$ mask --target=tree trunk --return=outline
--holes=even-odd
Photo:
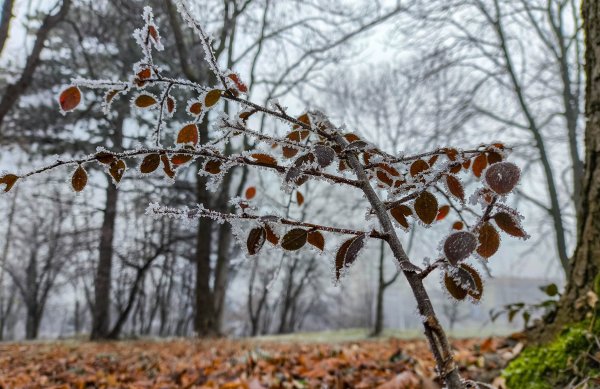
[[[594,291],[594,280],[600,270],[600,4],[596,1],[584,0],[582,4],[582,12],[584,19],[584,23],[586,50],[585,57],[586,89],[586,102],[585,106],[586,118],[585,143],[586,150],[585,161],[585,169],[583,177],[580,213],[578,218],[576,250],[571,262],[567,287],[560,304],[557,322],[563,323],[581,320],[585,317],[587,305],[582,303],[590,290]]]
[[[109,334],[110,322],[110,307],[112,262],[114,229],[117,213],[118,190],[109,180],[106,192],[106,202],[100,240],[99,255],[99,259],[94,282],[95,294],[93,310],[93,318],[91,337],[92,340],[103,339],[107,338]]]

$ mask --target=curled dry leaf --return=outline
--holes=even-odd
[[[70,86],[62,91],[59,96],[59,103],[62,110],[66,112],[73,110],[78,106],[81,100],[81,93],[78,87],[74,86]]]
[[[4,190],[4,192],[8,192],[14,185],[19,178],[17,175],[13,174],[6,174],[1,177],[0,178],[0,185],[4,184],[5,185]]]
[[[454,269],[452,273],[448,272],[445,273],[444,282],[449,293],[458,300],[463,300],[468,295],[476,300],[480,300],[483,292],[483,285],[482,280],[478,272],[473,268],[465,264],[461,264],[459,267]]]
[[[247,240],[247,250],[250,255],[254,255],[258,253],[264,244],[266,237],[266,229],[263,227],[257,227],[252,229],[249,233]]]
[[[306,244],[308,234],[306,230],[299,228],[294,228],[286,233],[283,237],[281,241],[281,247],[287,250],[291,251],[298,250]]]
[[[453,297],[458,300],[464,300],[467,295],[467,290],[457,283],[453,277],[447,272],[446,272],[444,276],[444,283],[449,294]]]
[[[458,231],[460,232],[455,232],[449,235],[446,239],[443,246],[444,255],[452,265],[456,265],[461,261],[469,257],[477,247],[477,239],[473,233],[466,231]]]
[[[500,237],[497,231],[491,224],[486,222],[480,227],[478,241],[479,239],[479,245],[477,248],[477,253],[484,258],[488,258],[492,256],[498,250],[500,243]]]
[[[472,267],[464,263],[460,265],[461,269],[469,273],[474,283],[472,288],[469,289],[467,293],[476,300],[480,300],[482,296],[483,292],[483,284],[482,279],[478,271]]]
[[[417,197],[414,203],[414,208],[417,215],[422,222],[426,224],[431,224],[435,219],[437,215],[438,209],[438,203],[436,197],[428,191],[424,191]]]
[[[508,162],[499,162],[490,166],[490,168],[486,171],[485,178],[488,185],[495,193],[502,194],[507,194],[511,192],[518,183],[520,176],[520,169],[515,164]]]
[[[364,245],[365,239],[365,235],[358,235],[344,242],[340,247],[337,253],[336,258],[335,264],[336,270],[335,268],[336,279],[340,279],[342,268],[349,266],[357,259],[358,254]]]
[[[140,169],[141,173],[147,174],[152,172],[154,171],[159,167],[160,163],[160,158],[159,154],[150,154],[146,156],[145,156],[140,166]]]
[[[320,231],[312,231],[308,233],[307,240],[308,243],[316,247],[323,252],[325,244],[325,240],[324,237]]]
[[[506,212],[497,212],[493,217],[498,227],[508,234],[517,237],[523,238],[527,236],[525,232],[521,227],[518,222],[513,216]]]
[[[81,165],[79,165],[74,172],[72,178],[71,183],[74,190],[74,191],[79,192],[83,190],[87,184],[88,178],[87,172],[85,170]]]

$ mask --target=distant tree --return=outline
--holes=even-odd
[[[333,249],[335,279],[339,281],[357,259],[365,244],[372,239],[385,241],[393,253],[395,263],[405,276],[415,297],[425,333],[435,360],[440,378],[450,388],[465,388],[453,358],[451,346],[434,310],[422,280],[438,269],[444,272],[444,285],[454,298],[480,300],[484,286],[478,271],[465,261],[473,255],[487,259],[499,249],[500,241],[499,228],[509,235],[525,238],[518,213],[503,202],[519,182],[520,170],[516,165],[505,160],[510,149],[499,143],[468,149],[445,147],[413,155],[396,156],[381,150],[369,142],[333,124],[322,111],[308,110],[294,117],[276,100],[265,105],[257,104],[243,97],[249,90],[240,75],[228,69],[222,70],[213,54],[210,37],[180,1],[177,10],[199,38],[206,55],[206,62],[218,85],[207,86],[185,79],[173,78],[154,61],[153,52],[163,50],[162,39],[150,8],[143,9],[144,27],[135,30],[134,37],[142,50],[143,58],[135,64],[132,78],[128,81],[76,79],[58,95],[61,111],[74,111],[81,103],[81,88],[104,90],[104,106],[109,109],[114,100],[129,94],[134,109],[156,113],[156,123],[145,146],[119,151],[101,150],[79,158],[58,160],[51,164],[20,175],[8,173],[0,177],[0,181],[8,192],[19,180],[64,166],[73,166],[70,182],[74,191],[82,192],[88,184],[87,166],[102,166],[115,183],[119,183],[128,172],[126,160],[141,160],[137,170],[142,174],[158,174],[172,180],[190,164],[199,164],[208,189],[216,188],[234,166],[257,168],[274,173],[282,182],[284,189],[294,190],[310,179],[327,186],[331,190],[355,191],[365,196],[361,206],[367,220],[359,223],[357,228],[338,227],[319,222],[296,220],[261,210],[255,187],[247,187],[243,196],[231,198],[232,210],[215,209],[201,203],[189,208],[168,207],[153,203],[147,209],[147,214],[187,220],[201,218],[230,224],[244,251],[250,256],[258,255],[266,244],[290,253],[307,246],[317,252],[327,253],[335,237],[342,237],[341,244]],[[437,259],[422,268],[409,259],[399,238],[398,229],[409,229],[408,219],[414,218],[427,227],[433,225],[451,209],[440,207],[435,192],[442,192],[459,203],[466,202],[465,189],[459,177],[460,172],[472,175],[482,182],[469,199],[482,210],[466,213],[455,207],[461,218],[441,243]],[[208,141],[199,130],[199,121],[211,111],[215,111],[221,102],[239,105],[241,109],[231,116],[221,112],[212,123],[218,135]],[[179,107],[183,106],[192,119],[180,126],[173,147],[162,146],[168,139],[167,121]],[[289,127],[285,136],[256,131],[252,125],[256,113],[280,122]],[[240,135],[256,140],[256,144],[239,153],[229,153],[226,145],[240,141]],[[188,91],[193,97],[181,93],[186,100],[177,104],[179,91]]]

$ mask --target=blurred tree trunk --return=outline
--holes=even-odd
[[[94,280],[94,299],[92,321],[92,330],[90,336],[92,340],[105,339],[109,337],[110,327],[110,309],[113,249],[113,245],[115,222],[117,217],[118,191],[111,181],[110,177],[108,177],[103,223],[101,229],[101,234],[99,248],[99,257]],[[118,110],[118,115],[114,124],[114,132],[112,136],[113,145],[116,150],[122,148],[123,136],[122,128],[125,117],[123,110]]]

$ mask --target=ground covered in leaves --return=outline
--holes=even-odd
[[[46,343],[16,343],[0,344],[0,388],[238,388],[251,389],[274,388],[373,388],[389,389],[440,388],[434,381],[434,365],[425,340],[404,340],[392,338],[339,343],[273,342],[242,340],[218,340],[130,341],[99,343],[69,341]],[[464,377],[492,381],[498,370],[520,348],[518,343],[489,338],[481,339],[455,340],[453,344]]]

